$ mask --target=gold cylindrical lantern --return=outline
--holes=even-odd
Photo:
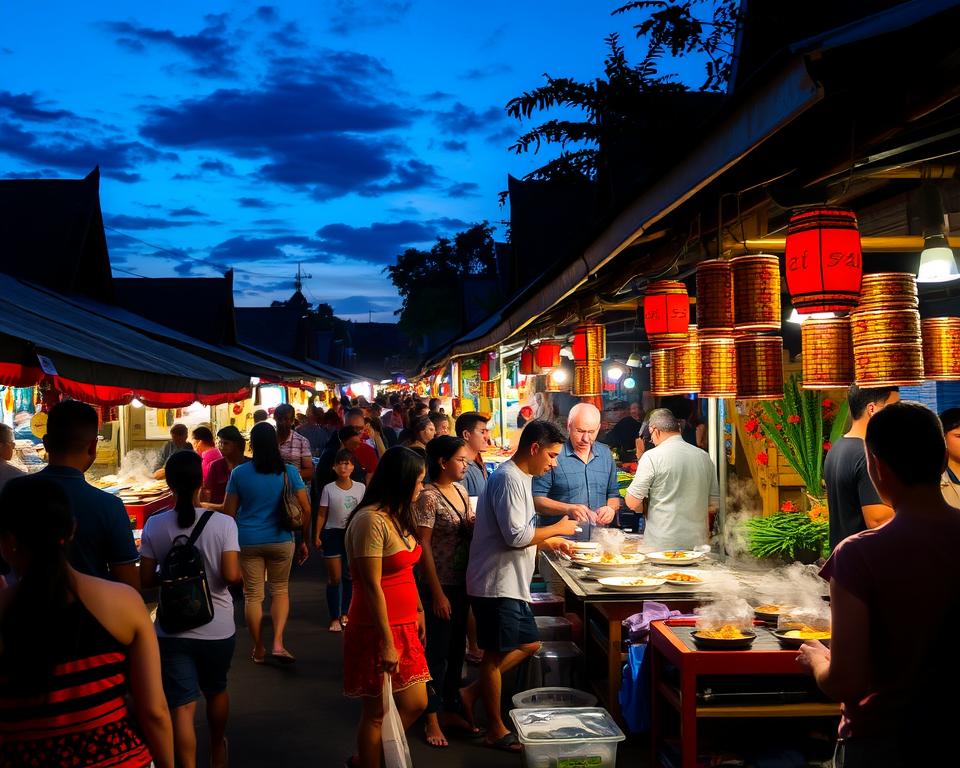
[[[574,331],[572,346],[574,363],[598,363],[606,357],[605,340],[605,327],[600,324],[589,323],[578,326]]]
[[[855,384],[863,388],[920,385],[924,379],[923,350],[922,344],[918,341],[913,343],[887,343],[854,346]]]
[[[688,330],[687,343],[692,344],[696,344],[699,340],[699,330],[697,324],[692,324],[688,326]]]
[[[728,337],[733,329],[734,319],[734,302],[733,275],[730,261],[716,260],[709,260],[700,263],[697,268],[696,279],[697,300],[696,307],[697,325],[701,336],[715,336]]]
[[[960,380],[960,317],[925,318],[922,322],[922,341],[924,365],[924,375],[927,380],[940,381],[953,381]]]
[[[481,381],[481,396],[490,399],[496,399],[499,395],[499,381]]]
[[[658,396],[665,396],[675,394],[674,385],[674,376],[676,352],[676,348],[665,348],[667,349],[653,350],[651,354],[651,394]]]
[[[674,367],[672,388],[675,393],[686,394],[699,392],[701,384],[701,359],[699,343],[691,343],[673,349]]]
[[[688,292],[683,282],[663,280],[651,283],[647,288],[644,295],[644,328],[652,348],[665,348],[677,346],[687,343],[690,316]]]
[[[726,398],[735,397],[737,393],[737,372],[735,340],[731,337],[715,337],[701,339],[700,343],[701,369],[701,381],[700,394],[705,397]]]
[[[779,257],[771,255],[752,255],[735,258],[731,260],[734,288],[734,329],[741,331],[772,331],[779,330],[781,326],[781,286],[779,266]]]
[[[920,316],[916,309],[900,308],[865,311],[857,310],[851,314],[850,319],[852,343],[856,347],[872,344],[893,343],[915,343],[920,337]]]
[[[783,345],[782,338],[778,336],[749,335],[735,339],[737,366],[737,396],[742,399],[763,400],[783,398],[784,392],[783,359]]]
[[[602,372],[600,364],[576,364],[574,370],[573,387],[572,391],[574,395],[582,397],[598,396],[602,394]]]
[[[854,372],[850,322],[849,318],[806,319],[801,326],[802,344],[802,368],[803,372],[802,385],[803,389],[825,389],[846,387],[854,381]]]
[[[572,382],[569,374],[566,369],[560,367],[552,371],[547,372],[545,376],[545,390],[549,392],[566,392],[570,391]]]
[[[863,311],[904,308],[909,309],[917,309],[919,305],[916,277],[911,273],[895,273],[885,272],[881,273],[864,274],[862,278],[860,299],[856,311]]]

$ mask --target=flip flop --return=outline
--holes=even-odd
[[[253,651],[250,658],[255,664],[262,665],[265,663],[265,656],[260,658],[256,657],[255,653]]]
[[[485,742],[485,746],[488,748],[516,754],[522,752],[523,747],[520,743],[518,737],[513,732],[509,732],[493,742]]]
[[[278,663],[287,665],[295,663],[296,659],[287,649],[280,649],[282,650],[272,652],[271,655]]]

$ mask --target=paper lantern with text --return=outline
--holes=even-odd
[[[861,388],[873,388],[899,386],[914,386],[924,383],[924,365],[922,344],[919,339],[914,342],[884,343],[854,346],[855,383]]]
[[[782,399],[784,395],[783,342],[781,337],[750,334],[735,339],[737,366],[737,396],[741,399],[761,400]]]
[[[603,386],[601,366],[598,364],[576,364],[574,370],[574,375],[572,393],[577,396],[597,396],[602,394]]]
[[[519,367],[519,372],[524,375],[536,375],[542,372],[537,362],[536,347],[527,346],[521,351]]]
[[[805,320],[801,326],[802,344],[802,389],[826,389],[846,387],[853,383],[854,377],[850,319],[846,317],[838,318],[812,318]]]
[[[731,337],[712,337],[700,340],[701,374],[700,395],[704,397],[725,398],[737,397],[737,373],[735,340]]]
[[[922,322],[922,342],[924,358],[924,372],[926,380],[941,381],[960,381],[960,317],[925,318]]]
[[[605,327],[600,324],[588,323],[577,327],[574,331],[572,345],[574,363],[598,362],[606,357],[605,340]]]
[[[701,385],[701,363],[700,346],[696,343],[689,343],[673,349],[673,381],[672,388],[674,392],[681,394],[699,393]]]
[[[733,329],[734,321],[733,276],[730,261],[710,260],[701,263],[697,266],[696,281],[697,298],[696,309],[697,325],[700,335],[729,337]]]
[[[731,260],[734,286],[734,330],[743,332],[772,331],[779,330],[781,326],[781,311],[779,258],[773,255],[760,254],[740,257]]]
[[[883,272],[864,275],[862,279],[860,300],[855,311],[864,311],[901,308],[912,309],[918,309],[919,303],[916,277],[913,273],[893,272]]]
[[[542,369],[551,369],[559,366],[561,362],[561,357],[560,353],[561,347],[561,343],[551,340],[540,342],[536,349],[536,361],[538,366]]]
[[[688,327],[690,323],[689,298],[685,285],[677,281],[657,281],[650,284],[645,291],[643,306],[645,331],[652,347],[659,348],[678,346],[688,342]]]
[[[651,379],[651,394],[659,397],[677,394],[674,388],[675,364],[677,348],[670,348],[653,350],[650,355],[651,363],[650,375]]]
[[[785,248],[785,274],[793,308],[802,314],[849,311],[859,302],[862,273],[862,255],[857,220],[853,211],[836,208],[815,208],[795,212],[790,218]]]

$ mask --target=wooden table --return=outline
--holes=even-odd
[[[652,716],[651,722],[653,766],[661,766],[660,753],[663,742],[661,706],[665,703],[680,713],[681,767],[697,768],[697,721],[701,718],[770,718],[835,717],[839,715],[839,704],[823,701],[809,701],[779,704],[752,704],[744,706],[700,705],[697,700],[698,678],[705,675],[718,676],[771,675],[805,675],[796,660],[797,650],[783,650],[776,639],[763,627],[757,626],[758,638],[750,650],[730,651],[698,651],[688,636],[695,623],[691,620],[654,621],[651,626],[649,648],[651,660]],[[669,663],[679,671],[679,690],[665,681],[664,670]]]

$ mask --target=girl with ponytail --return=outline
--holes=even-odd
[[[197,628],[177,633],[166,633],[158,623],[155,628],[159,641],[163,688],[173,718],[174,742],[177,764],[183,768],[195,768],[197,737],[194,724],[197,702],[202,692],[205,698],[209,730],[211,763],[214,768],[226,766],[228,761],[226,732],[229,708],[227,677],[235,646],[235,629],[232,598],[227,586],[241,581],[237,524],[232,518],[220,512],[199,509],[199,493],[202,483],[202,461],[195,452],[183,451],[172,455],[165,464],[165,479],[175,498],[174,508],[153,515],[146,522],[141,541],[141,578],[144,589],[158,586],[157,569],[179,537],[188,538],[204,515],[210,515],[194,544],[203,556],[206,577],[214,605],[213,620]]]
[[[163,694],[156,636],[141,596],[130,587],[77,572],[68,563],[66,553],[75,529],[69,501],[60,485],[42,476],[34,475],[9,481],[0,495],[0,553],[17,574],[18,582],[0,597],[0,766],[75,765],[140,768],[154,763],[159,768],[173,768],[172,723]],[[131,693],[132,709],[127,706],[127,693]]]

